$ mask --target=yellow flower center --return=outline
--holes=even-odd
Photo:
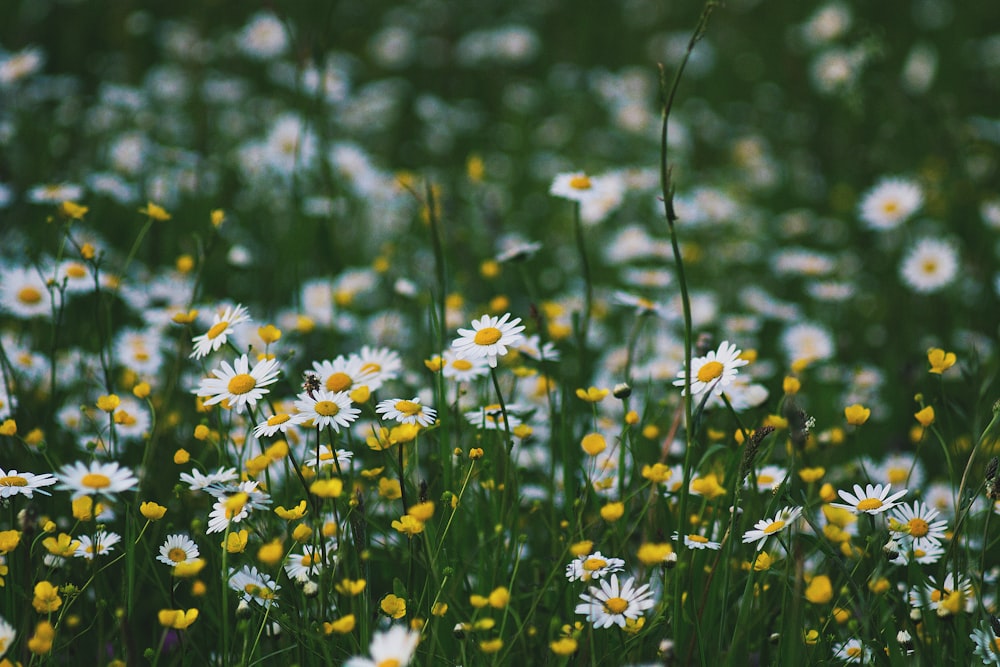
[[[781,530],[786,525],[785,521],[779,520],[773,522],[763,529],[763,532],[768,535],[770,535]]]
[[[586,190],[591,188],[592,186],[591,180],[585,175],[578,175],[572,177],[569,182],[570,187],[577,190]]]
[[[177,547],[175,547],[170,549],[167,555],[170,560],[175,563],[183,562],[187,559],[187,555],[184,549]]]
[[[290,419],[290,416],[282,413],[283,414],[277,414],[267,419],[267,426],[274,426],[279,425],[286,422]]]
[[[884,201],[882,208],[884,213],[891,215],[895,213],[899,210],[899,203],[894,200]]]
[[[73,263],[67,266],[66,271],[67,276],[71,278],[78,279],[82,278],[86,276],[86,269],[81,265],[77,263]]]
[[[769,485],[774,483],[775,479],[772,475],[762,474],[757,476],[757,481],[759,485]]]
[[[37,289],[30,286],[26,286],[19,291],[17,297],[20,302],[28,304],[36,304],[40,302],[42,298],[41,292]]]
[[[697,379],[703,383],[707,383],[718,378],[723,374],[724,368],[723,364],[717,361],[709,361],[701,366],[697,374]]]
[[[325,400],[316,402],[314,409],[317,414],[325,417],[334,416],[338,414],[340,408],[336,403],[332,401]]]
[[[28,485],[26,478],[19,476],[5,476],[0,478],[0,486],[13,487],[23,487]]]
[[[599,558],[589,558],[583,562],[583,569],[587,571],[595,571],[604,567],[607,565],[607,561]]]
[[[411,416],[419,414],[422,406],[417,403],[407,400],[402,400],[395,403],[396,410],[408,416]]]
[[[502,333],[497,327],[485,327],[476,332],[474,339],[474,343],[478,345],[486,346],[494,344],[501,339]]]
[[[877,498],[868,498],[861,500],[856,506],[856,510],[864,512],[874,510],[881,508],[883,504],[881,500]]]
[[[365,364],[360,368],[363,373],[379,373],[382,369],[380,364],[374,362],[370,362]]]
[[[847,647],[846,652],[849,657],[854,658],[861,656],[862,651],[860,647],[850,646],[852,647]]]
[[[388,658],[377,663],[376,667],[400,667],[401,664],[399,660],[395,658]]]
[[[221,335],[228,328],[229,324],[227,321],[221,321],[210,328],[207,333],[207,339],[214,339]]]
[[[695,534],[691,534],[693,535],[688,535],[688,539],[693,542],[705,544],[709,541],[706,537]]]
[[[609,612],[615,614],[620,614],[628,608],[628,601],[620,597],[610,597],[604,604],[605,609]]]
[[[344,391],[350,388],[353,384],[351,377],[345,373],[341,372],[335,372],[328,377],[325,384],[327,391],[336,392]]]
[[[108,487],[111,483],[110,478],[102,474],[94,473],[88,473],[82,477],[81,482],[82,485],[93,489],[99,489]]]
[[[913,537],[919,538],[924,537],[929,533],[929,526],[928,522],[919,517],[915,517],[908,522],[910,534]]]
[[[243,373],[235,375],[229,382],[227,388],[230,393],[236,395],[246,394],[256,387],[256,379],[250,374]]]
[[[314,564],[315,560],[313,556],[309,554],[304,554],[301,560],[301,564],[306,567],[310,567]]]
[[[909,472],[906,468],[889,468],[887,476],[889,482],[894,485],[905,483],[908,476]]]
[[[463,359],[457,359],[451,362],[451,364],[455,369],[462,371],[466,371],[472,369],[473,365],[470,361]]]

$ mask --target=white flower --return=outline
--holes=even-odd
[[[880,485],[867,484],[864,489],[856,483],[853,488],[854,494],[843,490],[838,490],[838,494],[847,503],[832,503],[832,506],[849,510],[854,513],[867,513],[873,515],[887,511],[896,505],[896,501],[901,498],[907,493],[907,488],[889,496],[892,484]]]
[[[485,357],[470,359],[461,358],[454,350],[445,350],[442,356],[444,364],[441,371],[444,377],[450,379],[461,382],[467,382],[489,374],[489,363]]]
[[[868,228],[882,231],[896,228],[916,212],[923,203],[923,194],[919,185],[915,182],[899,178],[888,178],[881,181],[864,195],[859,205],[859,216]]]
[[[345,392],[333,392],[321,389],[311,392],[304,392],[298,395],[299,400],[295,401],[295,407],[298,412],[292,418],[296,424],[301,424],[311,421],[313,427],[321,429],[328,426],[338,433],[341,427],[348,428],[352,422],[356,420],[360,414],[360,410],[352,407],[352,402],[349,395]]]
[[[781,345],[790,364],[799,360],[820,361],[830,358],[834,352],[834,340],[828,331],[818,325],[806,322],[793,325],[785,330],[781,337]]]
[[[27,319],[35,317],[51,317],[53,308],[53,295],[47,286],[45,278],[34,270],[11,266],[4,268],[0,276],[0,311],[4,311],[20,319]]]
[[[311,577],[318,577],[321,573],[324,566],[323,557],[323,552],[320,548],[313,546],[307,545],[303,547],[303,554],[289,554],[286,559],[284,568],[289,578],[295,580],[301,580]]]
[[[784,529],[801,515],[802,508],[798,507],[785,507],[771,520],[765,519],[757,522],[752,529],[746,532],[743,537],[743,543],[757,542],[756,550],[760,550],[768,537]]]
[[[937,545],[944,539],[948,521],[942,520],[934,521],[939,515],[939,510],[919,501],[910,504],[902,504],[893,509],[891,517],[896,523],[890,522],[890,531],[908,536],[912,541],[915,548],[926,549],[929,544]]]
[[[252,58],[260,60],[267,60],[283,54],[287,48],[288,36],[282,23],[275,15],[269,12],[259,12],[253,16],[250,22],[242,30],[240,36],[240,47],[242,51]]]
[[[190,491],[198,491],[215,488],[221,488],[239,478],[235,468],[220,468],[214,473],[205,475],[196,469],[189,473],[180,473],[180,480],[188,484]]]
[[[497,357],[506,355],[508,347],[512,347],[520,343],[523,338],[521,332],[525,329],[524,325],[519,326],[520,318],[507,322],[511,314],[507,313],[500,317],[484,315],[478,320],[473,320],[471,329],[458,329],[459,337],[453,341],[452,346],[456,351],[459,357],[469,359],[486,358],[491,368],[495,368],[497,364]]]
[[[435,423],[436,411],[432,408],[421,405],[419,397],[415,397],[409,400],[401,399],[387,399],[379,402],[376,406],[376,413],[385,419],[392,419],[402,424],[418,424],[425,427]]]
[[[233,325],[251,321],[247,309],[241,305],[234,307],[227,307],[222,314],[216,313],[213,318],[213,324],[206,333],[193,338],[194,350],[189,357],[200,359],[217,350],[226,343],[230,334],[234,333]]]
[[[590,586],[587,593],[579,595],[583,603],[576,606],[575,613],[586,615],[587,620],[593,624],[595,628],[605,628],[615,625],[624,628],[626,624],[626,619],[637,619],[648,609],[654,606],[653,594],[649,589],[648,583],[636,588],[634,578],[630,578],[620,585],[616,574],[612,574],[609,580],[599,580],[599,586]]]
[[[0,499],[6,499],[18,495],[23,495],[29,498],[33,498],[33,492],[37,491],[44,495],[52,495],[47,491],[40,488],[56,484],[58,480],[51,474],[43,474],[39,475],[15,470],[5,471],[0,467]]]
[[[120,535],[112,532],[98,531],[93,537],[86,535],[79,535],[80,544],[74,554],[75,557],[82,557],[88,560],[92,560],[97,555],[106,555],[113,550],[113,545],[117,544],[121,539]]]
[[[56,475],[60,482],[56,489],[72,491],[71,501],[89,495],[102,495],[110,498],[115,494],[129,490],[138,484],[138,480],[129,468],[119,466],[117,462],[100,463],[96,460],[88,464],[81,462],[77,462],[64,466]]]
[[[221,369],[213,369],[212,374],[216,377],[202,379],[195,393],[199,396],[208,398],[204,403],[207,407],[225,401],[238,413],[244,412],[248,406],[253,409],[257,402],[270,390],[262,388],[277,381],[280,366],[276,359],[263,360],[250,370],[248,358],[246,354],[236,359],[233,366],[223,360]]]
[[[0,657],[3,657],[13,643],[16,636],[16,630],[7,621],[0,617]]]
[[[693,359],[691,365],[692,374],[691,381],[691,394],[695,396],[705,392],[710,391],[717,395],[721,394],[724,388],[732,383],[738,373],[738,368],[750,363],[746,360],[739,357],[741,351],[727,341],[723,341],[716,351],[711,351],[705,356]],[[682,369],[677,375],[677,379],[673,382],[673,386],[686,387],[686,371]]]
[[[935,292],[951,284],[957,276],[959,267],[959,257],[956,249],[951,243],[931,238],[925,238],[920,240],[908,251],[900,267],[900,275],[906,285],[912,290],[919,293],[930,293]]]
[[[866,664],[871,660],[872,656],[871,650],[863,645],[859,639],[851,639],[846,642],[838,643],[832,646],[834,657],[843,661],[848,664]]]
[[[393,665],[397,667],[406,667],[412,659],[420,639],[420,633],[400,625],[394,625],[387,632],[375,631],[369,647],[370,659],[365,657],[352,657],[345,663],[343,667],[382,667],[386,665]]]
[[[599,579],[603,576],[621,571],[626,563],[623,559],[603,556],[599,551],[589,555],[581,555],[569,563],[566,568],[566,576],[569,581]]]
[[[287,432],[288,428],[292,427],[294,423],[291,416],[286,413],[279,412],[256,425],[253,432],[254,436],[258,438],[265,437],[270,437],[279,432],[283,433]]]
[[[246,602],[254,601],[266,607],[275,603],[280,586],[273,582],[269,575],[259,572],[256,567],[244,565],[239,571],[230,571],[229,582],[229,588],[238,591],[242,594],[242,600]]]
[[[709,549],[710,550],[719,550],[721,547],[721,543],[711,540],[706,537],[699,534],[689,534],[684,536],[683,540],[686,547],[690,549],[701,550]],[[675,532],[674,538],[676,541],[677,535]]]
[[[188,536],[184,534],[174,534],[169,535],[159,550],[159,554],[157,560],[167,565],[172,567],[180,564],[189,563],[197,559],[200,555],[199,549],[196,543]]]
[[[986,622],[980,622],[980,628],[974,629],[970,635],[970,639],[975,643],[975,655],[982,660],[984,665],[1000,665],[1000,642],[990,623]]]

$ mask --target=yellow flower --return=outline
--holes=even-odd
[[[269,324],[258,329],[258,334],[265,344],[271,344],[278,341],[282,335],[282,331],[273,325]]]
[[[425,526],[423,522],[409,515],[404,515],[397,521],[394,520],[391,524],[392,528],[407,535],[409,537],[423,532]]]
[[[719,483],[719,479],[717,475],[713,473],[705,476],[693,479],[690,484],[690,488],[691,492],[704,496],[711,500],[726,494],[725,488]]]
[[[819,637],[819,632],[815,629],[811,629],[803,633],[803,640],[806,645],[812,646],[818,643]]]
[[[575,392],[577,397],[586,402],[591,403],[597,403],[603,400],[609,393],[609,389],[602,389],[592,386],[587,389],[578,388]]]
[[[64,201],[59,204],[58,210],[59,214],[63,217],[75,220],[82,220],[83,218],[89,210],[89,208],[70,201]]]
[[[85,522],[92,520],[95,514],[93,498],[89,496],[83,496],[72,501],[72,512],[75,519]]]
[[[210,214],[210,220],[213,227],[217,228],[221,226],[225,219],[225,213],[223,209],[213,209]]]
[[[644,564],[648,566],[662,565],[673,552],[672,544],[664,542],[665,543],[644,543],[639,547],[637,555],[638,559]]]
[[[783,393],[787,395],[795,395],[801,390],[801,382],[795,376],[786,376],[783,381]]]
[[[754,571],[760,572],[768,570],[775,560],[766,552],[762,551],[756,558],[752,566]]]
[[[480,642],[479,647],[482,652],[488,654],[492,654],[501,650],[503,646],[503,641],[500,637],[488,640],[484,640]]]
[[[957,358],[954,352],[946,352],[942,349],[938,348],[931,348],[928,352],[928,360],[931,366],[929,372],[935,374],[942,374],[956,363]]]
[[[61,557],[71,557],[76,551],[82,542],[72,539],[71,535],[64,533],[60,533],[58,537],[47,537],[42,542],[43,545],[50,554]]]
[[[476,609],[480,609],[486,607],[489,603],[488,598],[482,595],[476,594],[472,594],[470,597],[470,603],[472,607]]]
[[[210,430],[207,426],[203,424],[199,424],[194,430],[193,436],[196,440],[203,441],[207,439],[210,434]]]
[[[9,436],[14,436],[17,432],[17,427],[16,423],[14,419],[5,419],[0,426],[0,435]]]
[[[199,311],[195,309],[184,312],[177,312],[171,318],[174,323],[184,325],[191,324],[196,320]]]
[[[230,532],[224,545],[228,553],[241,553],[246,549],[248,538],[248,532],[245,528],[238,531]]]
[[[18,546],[21,538],[21,532],[16,530],[7,530],[5,531],[0,531],[0,555],[6,554],[8,553]]]
[[[576,640],[570,637],[564,637],[550,643],[549,645],[552,652],[560,656],[568,656],[572,654],[577,650],[578,644]]]
[[[435,505],[433,501],[426,501],[412,506],[408,509],[407,514],[420,521],[425,522],[432,518],[435,510]]]
[[[290,521],[300,519],[307,513],[306,500],[304,499],[299,502],[297,506],[287,510],[282,506],[277,507],[274,511],[280,518]]]
[[[353,580],[345,578],[335,585],[336,591],[341,594],[353,597],[358,595],[366,589],[366,580],[364,579]]]
[[[445,362],[443,358],[439,356],[436,356],[429,359],[424,360],[424,364],[427,369],[434,373],[440,372],[443,368],[445,366]]]
[[[174,566],[172,572],[173,576],[179,578],[189,578],[195,576],[204,568],[207,563],[206,559],[198,558],[191,561],[184,561]],[[234,537],[235,533],[230,533],[230,538]],[[243,548],[238,551],[242,552]],[[243,546],[245,549],[245,542]],[[245,533],[247,531],[241,531]]]
[[[150,201],[145,208],[139,209],[139,212],[154,220],[161,221],[165,221],[170,220],[172,216],[164,209],[160,206]]]
[[[844,413],[848,424],[858,426],[862,425],[870,418],[871,410],[859,404],[854,404],[845,408]]]
[[[830,602],[833,596],[833,591],[830,579],[825,575],[819,575],[814,577],[809,583],[805,591],[805,596],[808,601],[814,604],[824,604]]]
[[[167,508],[151,501],[149,502],[143,502],[140,506],[140,511],[143,516],[149,520],[154,521],[162,519],[166,512]]]
[[[935,413],[932,406],[927,406],[913,415],[923,428],[925,428],[930,426],[935,420]]]
[[[401,492],[399,480],[383,477],[379,479],[378,490],[380,496],[388,500],[395,500],[401,498]]]
[[[624,503],[620,502],[609,502],[600,508],[600,515],[607,522],[612,523],[620,519],[624,513]]]
[[[400,598],[393,594],[388,594],[380,601],[380,607],[383,613],[394,619],[399,619],[406,615],[406,603],[405,599]]]
[[[509,602],[510,598],[509,590],[505,587],[498,587],[491,592],[488,597],[488,602],[490,606],[496,609],[502,609],[506,607]]]
[[[284,550],[282,542],[280,538],[275,538],[260,547],[257,553],[257,559],[264,564],[272,567],[278,564],[282,559]]]
[[[54,612],[59,609],[63,600],[59,597],[57,588],[47,581],[43,580],[35,585],[34,590],[33,606],[37,612],[41,614]]]
[[[644,465],[642,471],[642,477],[650,481],[655,484],[659,484],[668,480],[672,477],[672,472],[669,466],[658,462],[653,465]]]
[[[319,480],[315,481],[311,484],[309,489],[312,494],[322,498],[339,498],[343,490],[343,481],[339,478],[332,478],[325,480]]]
[[[821,479],[825,474],[825,467],[813,467],[811,468],[803,468],[798,471],[798,473],[803,482],[808,483],[813,483]]]
[[[183,465],[190,461],[190,454],[185,448],[180,448],[175,451],[173,458],[174,463],[178,465]]]
[[[145,382],[140,382],[133,387],[132,392],[135,397],[141,400],[145,400],[149,396],[151,392],[151,388],[149,384]]]
[[[31,652],[36,655],[45,655],[51,651],[52,646],[55,635],[55,630],[51,623],[43,620],[36,625],[34,636],[28,642],[28,647]]]
[[[605,450],[607,446],[604,436],[599,433],[589,433],[582,438],[581,447],[589,456],[596,456]]]
[[[353,614],[349,614],[331,622],[324,622],[323,625],[324,634],[328,635],[332,633],[343,634],[347,634],[354,630],[356,623],[356,619]]]
[[[184,630],[188,628],[198,617],[199,613],[198,609],[193,608],[186,611],[179,609],[175,610],[169,609],[163,609],[159,611],[158,616],[159,622],[163,627]]]
[[[298,524],[292,533],[292,538],[297,542],[303,544],[309,541],[312,535],[313,531],[307,524]]]
[[[448,604],[441,602],[435,602],[431,609],[431,613],[433,616],[442,617],[447,613],[448,609]]]
[[[105,412],[112,413],[117,409],[120,403],[120,398],[114,394],[110,394],[108,395],[103,395],[98,398],[96,404],[99,409]]]

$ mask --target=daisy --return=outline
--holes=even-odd
[[[927,544],[939,544],[945,537],[947,521],[943,520],[934,521],[940,515],[939,511],[930,506],[919,501],[909,504],[901,504],[892,510],[890,525],[890,532],[906,535],[912,540],[914,547],[926,548]]]
[[[856,639],[851,639],[850,641],[835,644],[831,647],[834,653],[834,657],[843,661],[848,664],[856,664],[868,663],[871,659],[873,654],[870,649],[864,646],[860,640]]]
[[[723,341],[717,351],[710,351],[706,356],[693,359],[691,365],[692,374],[690,390],[693,397],[709,390],[717,395],[722,393],[724,388],[732,383],[737,375],[739,368],[750,362],[739,357],[741,351],[727,341]],[[677,374],[677,379],[673,382],[674,386],[685,387],[687,380],[686,371],[682,369]]]
[[[402,360],[397,351],[384,347],[375,347],[363,346],[357,355],[361,363],[361,371],[371,376],[368,385],[373,392],[381,387],[384,382],[397,378],[403,367]]]
[[[281,55],[286,51],[289,39],[283,24],[273,13],[264,11],[254,15],[248,24],[244,26],[239,36],[239,47],[248,56],[257,60],[268,60]]]
[[[969,579],[965,577],[961,577],[956,581],[952,573],[948,573],[942,585],[938,586],[934,577],[929,577],[930,582],[921,589],[916,587],[910,590],[908,596],[910,605],[917,608],[927,608],[936,612],[940,615],[947,615],[953,610],[956,604],[959,611],[970,611],[975,608],[974,589]]]
[[[519,326],[520,318],[507,322],[511,314],[507,313],[500,317],[484,315],[478,320],[473,320],[471,329],[458,329],[459,337],[453,341],[452,345],[460,358],[473,359],[485,357],[491,368],[496,368],[498,356],[506,355],[508,346],[512,347],[520,343],[523,338],[521,334],[525,327]]]
[[[269,575],[259,572],[256,567],[244,565],[240,570],[231,571],[229,577],[229,588],[238,591],[242,594],[242,599],[247,602],[255,601],[266,607],[271,606],[277,598],[277,592],[281,586],[272,581]]]
[[[216,472],[205,475],[198,470],[194,470],[190,473],[180,473],[180,480],[188,484],[190,491],[199,491],[214,488],[221,488],[239,478],[235,468],[219,468]]]
[[[372,384],[377,380],[377,372],[374,368],[362,369],[363,361],[358,355],[352,355],[348,357],[341,355],[334,359],[317,362],[313,362],[313,368],[323,387],[327,390],[333,392],[346,392],[362,386],[367,386],[374,391]]]
[[[253,432],[254,436],[259,439],[262,437],[271,437],[279,432],[283,434],[291,427],[295,424],[290,415],[286,413],[279,412],[256,425]]]
[[[74,553],[74,556],[81,557],[91,560],[97,555],[106,555],[113,550],[113,545],[117,544],[121,539],[120,535],[112,532],[98,531],[93,537],[86,535],[79,536],[80,545]]]
[[[599,190],[596,186],[598,179],[594,177],[590,177],[582,172],[573,172],[557,174],[550,187],[549,194],[558,197],[582,203],[595,196]]]
[[[787,470],[779,466],[773,465],[766,465],[759,470],[754,481],[757,490],[762,492],[769,491],[774,491],[778,489],[784,481],[787,475]],[[748,476],[747,483],[748,487],[752,482]]]
[[[209,521],[206,533],[210,534],[218,532],[223,532],[233,524],[240,522],[250,514],[251,509],[248,504],[237,502],[237,499],[222,497],[215,502],[212,509],[209,514]]]
[[[0,309],[20,319],[27,319],[35,317],[46,317],[52,315],[53,297],[47,286],[45,279],[36,271],[19,267],[6,267],[0,274]]]
[[[269,495],[263,491],[259,490],[259,481],[249,480],[235,485],[227,486],[223,488],[211,487],[207,489],[210,494],[217,498],[225,500],[230,498],[238,494],[243,494],[245,497],[244,501],[249,508],[256,510],[265,509],[271,505],[272,501]]]
[[[609,580],[599,580],[599,586],[590,586],[587,593],[579,595],[583,603],[576,606],[575,613],[586,615],[586,619],[592,623],[595,628],[605,628],[616,625],[622,628],[626,627],[626,619],[634,620],[642,616],[644,611],[654,606],[653,594],[647,584],[635,588],[634,578],[629,578],[620,586],[617,574],[612,574]]]
[[[900,267],[900,275],[904,283],[912,290],[919,293],[930,293],[938,291],[951,284],[957,276],[959,267],[959,257],[956,249],[951,243],[931,238],[922,238],[909,250]]]
[[[299,400],[295,402],[295,408],[297,412],[292,418],[294,423],[301,424],[311,421],[313,427],[320,429],[328,426],[338,433],[341,427],[347,428],[360,414],[360,410],[352,407],[352,402],[349,395],[345,392],[333,392],[321,389],[311,393],[305,392],[298,395]]]
[[[225,402],[235,410],[237,414],[242,413],[248,406],[252,410],[256,404],[269,390],[264,387],[278,381],[279,364],[276,359],[263,360],[250,370],[248,358],[245,354],[236,359],[233,366],[223,360],[221,369],[213,369],[214,378],[202,378],[195,394],[208,399],[203,403],[207,406]]]
[[[500,430],[505,429],[504,418],[499,404],[492,404],[475,410],[469,411],[464,413],[464,418],[471,424],[483,430]],[[518,407],[513,405],[507,405],[507,421],[511,430],[522,424],[522,420],[511,412]]]
[[[13,626],[12,626],[2,618],[0,618],[0,657],[2,657],[13,643],[16,636],[16,632]]]
[[[522,354],[538,361],[558,361],[560,357],[560,353],[552,342],[541,343],[539,334],[534,334],[524,338],[515,348]]]
[[[99,495],[112,498],[114,494],[129,490],[138,484],[138,480],[129,468],[119,466],[117,462],[103,463],[95,461],[88,464],[81,462],[77,462],[64,466],[56,476],[60,482],[56,489],[73,491],[71,501],[89,495]]]
[[[318,458],[313,452],[312,456],[304,460],[304,465],[308,467],[315,468],[321,465],[333,465],[334,461],[334,454],[330,446],[322,445]],[[336,454],[337,464],[343,469],[349,466],[353,457],[353,452],[343,449],[337,449]]]
[[[191,358],[200,359],[217,350],[227,342],[229,335],[234,333],[233,326],[251,321],[247,310],[244,306],[237,304],[235,308],[228,306],[222,314],[216,313],[213,318],[213,323],[206,333],[193,338],[194,350],[191,354]]]
[[[801,515],[802,508],[798,507],[785,507],[771,520],[766,519],[759,521],[754,525],[754,529],[747,531],[743,537],[743,543],[757,542],[756,550],[760,550],[763,546],[764,542],[772,535],[784,529]]]
[[[160,548],[157,560],[171,567],[181,564],[186,564],[194,561],[199,558],[200,554],[198,546],[190,537],[185,534],[173,534],[168,536],[166,540]]]
[[[683,540],[686,547],[690,549],[701,550],[709,549],[710,550],[718,550],[722,547],[720,542],[713,541],[699,534],[686,534]],[[674,537],[675,541],[679,536],[675,532]]]
[[[442,355],[444,363],[441,371],[444,377],[460,382],[468,382],[489,374],[489,365],[486,358],[465,359],[459,357],[457,353],[451,350],[446,350]]]
[[[38,475],[26,472],[19,472],[15,470],[5,471],[0,467],[0,499],[6,499],[20,494],[32,499],[35,490],[44,495],[52,495],[47,491],[40,488],[52,485],[59,481],[51,474],[44,474]]]
[[[904,546],[900,548],[895,557],[889,560],[891,564],[905,566],[912,560],[920,564],[933,564],[938,562],[945,553],[945,549],[941,544],[926,539],[919,544],[915,541],[910,542]]]
[[[887,511],[896,505],[896,501],[901,498],[907,493],[907,488],[890,496],[891,484],[882,485],[878,484],[874,485],[868,484],[864,489],[859,485],[855,484],[853,488],[853,494],[843,490],[838,490],[838,494],[847,503],[830,503],[834,507],[846,509],[856,514],[861,513],[867,513],[873,515]]]
[[[43,184],[32,187],[27,194],[28,200],[33,203],[48,204],[58,204],[64,201],[78,201],[82,198],[84,193],[83,189],[80,185],[72,183],[64,183],[58,184],[52,183],[50,184]]]
[[[365,657],[352,657],[345,663],[343,667],[382,667],[388,665],[392,665],[396,667],[406,667],[411,661],[420,638],[420,632],[412,630],[400,625],[393,625],[387,632],[375,631],[369,647],[370,659]]]
[[[314,546],[307,545],[303,547],[303,554],[289,554],[286,560],[284,567],[288,577],[291,579],[301,581],[306,580],[311,577],[318,577],[321,573],[324,566],[322,550]]]
[[[821,361],[833,357],[835,346],[833,338],[829,332],[821,326],[807,322],[801,322],[787,328],[781,336],[781,345],[790,364],[800,360]]]
[[[975,645],[975,655],[982,660],[984,665],[1000,665],[1000,639],[994,631],[990,623],[985,622],[981,622],[979,628],[973,630],[970,636]]]
[[[890,178],[882,180],[864,195],[859,205],[859,216],[868,228],[881,231],[895,228],[904,222],[919,209],[923,202],[923,194],[919,185],[912,181],[899,178]]]
[[[566,568],[566,576],[569,581],[588,581],[592,579],[599,579],[603,576],[621,571],[624,567],[625,561],[619,558],[605,557],[599,551],[592,554],[580,556],[569,563]]]
[[[434,423],[436,412],[433,408],[421,405],[419,396],[409,400],[401,399],[389,399],[381,401],[376,405],[376,412],[384,419],[392,419],[403,424],[418,424],[425,427]]]

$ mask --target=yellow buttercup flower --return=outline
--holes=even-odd
[[[166,221],[170,220],[172,216],[162,207],[150,201],[145,208],[139,209],[139,212],[154,220],[161,221]]]
[[[948,352],[939,348],[931,348],[928,352],[928,360],[931,366],[929,372],[935,374],[942,374],[956,364],[957,358],[954,352]]]
[[[870,418],[871,410],[859,404],[854,404],[845,408],[844,413],[848,424],[858,426],[862,425]]]

